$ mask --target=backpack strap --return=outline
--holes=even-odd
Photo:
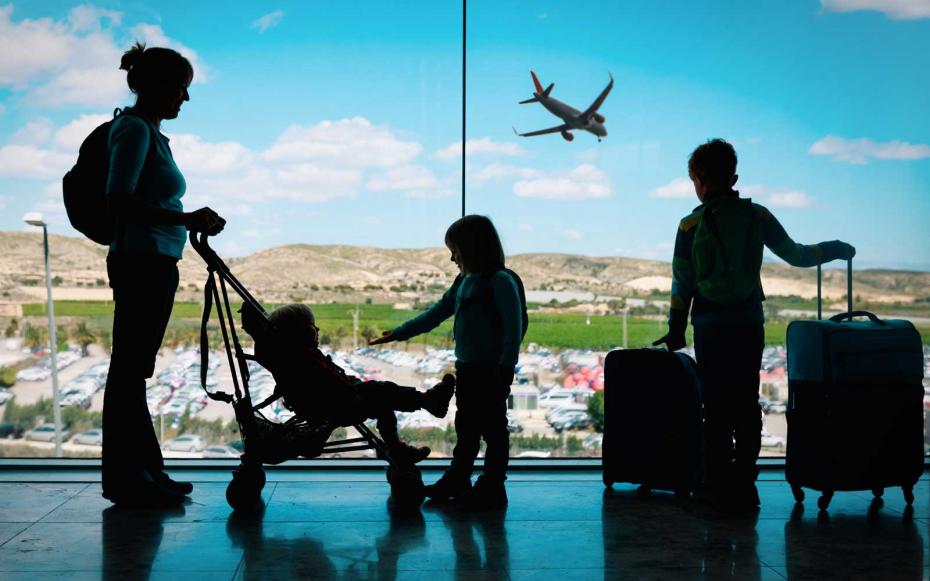
[[[140,178],[153,155],[157,147],[157,141],[154,129],[149,121],[140,115],[131,110],[117,108],[114,109],[112,122],[124,115],[135,116],[144,122],[149,132],[150,140],[150,144],[140,172]],[[114,238],[116,252],[119,252],[121,247],[124,246],[125,232],[124,222],[117,217],[114,218],[116,229],[116,234]],[[108,157],[108,172],[109,170],[109,155]],[[112,145],[108,139],[108,146]]]

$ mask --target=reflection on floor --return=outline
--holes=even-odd
[[[881,507],[866,493],[837,493],[827,516],[818,514],[812,493],[802,511],[795,507],[789,487],[774,474],[759,484],[764,505],[758,514],[739,517],[722,515],[705,506],[658,493],[641,499],[631,486],[617,485],[606,493],[596,472],[520,472],[509,481],[510,507],[506,512],[469,515],[453,507],[425,505],[420,512],[404,513],[393,509],[386,484],[374,472],[301,472],[303,481],[271,481],[264,489],[264,509],[254,514],[232,514],[224,500],[225,484],[215,481],[215,473],[199,482],[188,505],[172,511],[117,510],[100,497],[98,483],[0,483],[0,579],[18,579],[216,579],[556,579],[560,581],[599,579],[873,579],[930,580],[930,483],[926,477],[917,485],[915,509],[906,511],[900,489],[888,490]],[[427,482],[438,475],[426,473]]]

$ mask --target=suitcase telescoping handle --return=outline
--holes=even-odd
[[[853,311],[852,276],[852,259],[847,259],[847,312],[843,318],[851,318],[854,316],[868,316],[874,319],[874,315],[865,312],[857,313]],[[822,265],[818,264],[817,267],[817,319],[822,320]]]

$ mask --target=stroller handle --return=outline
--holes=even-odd
[[[205,232],[190,231],[189,238],[192,246],[206,263],[208,267],[229,284],[245,303],[250,306],[257,312],[267,317],[266,311],[255,297],[233,275],[228,267],[210,246],[208,242],[209,235]]]

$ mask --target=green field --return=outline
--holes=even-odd
[[[618,316],[588,316],[576,313],[554,313],[530,311],[530,323],[525,341],[553,348],[589,348],[603,350],[622,345],[623,328],[622,318]],[[352,338],[352,314],[355,304],[322,304],[313,306],[322,335],[331,342],[338,341],[344,344]],[[396,309],[386,304],[364,304],[358,306],[360,335],[375,335],[394,328],[406,320],[416,315],[418,311]],[[75,301],[55,301],[56,317],[87,317],[95,328],[103,329],[111,325],[113,302]],[[168,336],[192,341],[196,337],[202,308],[198,302],[179,302],[175,304]],[[664,321],[653,318],[629,317],[627,325],[627,346],[632,347],[644,347],[665,333]],[[411,341],[444,346],[451,346],[451,319],[425,337],[419,337]],[[784,344],[788,321],[777,320],[766,324],[766,344]],[[45,303],[23,304],[24,316],[45,316]],[[919,327],[923,340],[930,341],[930,327]],[[276,305],[265,305],[270,310]]]

